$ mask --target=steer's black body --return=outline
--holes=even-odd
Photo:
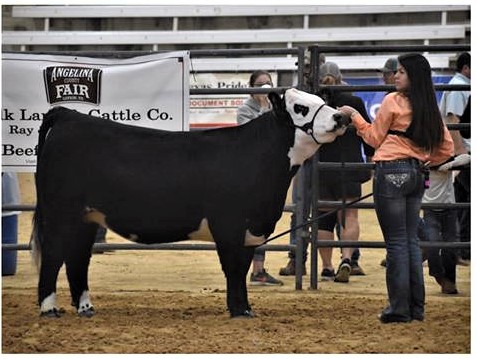
[[[60,312],[56,305],[56,282],[60,267],[65,263],[73,303],[81,316],[90,316],[95,313],[89,297],[87,277],[91,251],[99,223],[125,237],[140,243],[159,243],[185,240],[201,228],[208,228],[215,242],[222,267],[227,280],[227,306],[232,316],[253,316],[247,297],[246,277],[253,255],[254,247],[262,243],[273,231],[276,223],[281,216],[289,184],[299,165],[316,151],[322,142],[331,142],[349,122],[333,109],[326,106],[321,98],[290,88],[282,99],[272,92],[269,96],[274,109],[243,126],[199,132],[169,132],[122,125],[111,121],[86,115],[64,108],[56,108],[47,113],[40,129],[36,183],[37,187],[37,206],[32,236],[34,257],[41,260],[38,291],[41,315],[59,316]]]
[[[207,219],[227,281],[227,304],[232,316],[247,315],[251,309],[247,300],[246,277],[255,248],[243,246],[247,228],[255,236],[270,235],[281,216],[288,187],[297,167],[291,168],[287,153],[293,144],[295,129],[286,110],[278,108],[243,126],[232,128],[186,133],[154,130],[119,124],[60,107],[52,110],[47,114],[40,131],[40,150],[36,179],[38,195],[37,219],[38,235],[42,251],[39,293],[39,303],[55,290],[58,269],[65,262],[74,305],[78,306],[80,297],[87,288],[87,271],[97,224],[85,222],[85,215],[93,210],[102,215],[109,228],[121,235],[141,243],[161,243],[188,239],[188,234],[197,230],[203,219]]]

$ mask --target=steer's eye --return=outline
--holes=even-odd
[[[295,104],[294,106],[294,110],[296,114],[300,114],[301,113],[304,117],[308,114],[309,110],[309,108],[310,107],[306,106]]]

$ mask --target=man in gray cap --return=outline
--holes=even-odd
[[[394,76],[397,71],[397,62],[398,64],[397,58],[389,58],[385,63],[383,68],[379,70],[383,73],[382,74],[383,80],[385,84],[390,85],[394,85],[395,81],[394,80]]]

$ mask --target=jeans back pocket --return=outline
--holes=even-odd
[[[375,189],[376,194],[388,197],[400,197],[408,195],[419,189],[419,180],[421,180],[423,188],[423,179],[418,169],[411,167],[407,168],[381,168],[377,170],[376,177],[377,182]]]

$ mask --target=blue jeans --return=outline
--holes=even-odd
[[[417,234],[418,230],[419,215],[424,189],[424,175],[421,171],[419,161],[412,159],[393,161],[376,162],[373,186],[375,207],[378,220],[384,237],[386,248],[386,280],[389,302],[389,306],[383,311],[383,315],[403,321],[414,319],[422,319],[424,315],[424,304],[425,294],[422,263],[422,257]]]
[[[455,198],[456,202],[470,202],[471,198],[470,191],[471,176],[471,172],[470,168],[461,170],[456,177],[454,182],[454,186]],[[457,210],[458,222],[458,226],[460,242],[470,242],[470,237],[471,217],[470,208],[461,208]],[[469,248],[459,250],[462,259],[471,259],[471,252]]]
[[[424,218],[429,236],[429,240],[435,242],[437,241],[452,242],[458,241],[457,232],[457,212],[453,209],[443,209],[439,210],[429,209],[424,211]],[[456,250],[451,248],[427,248],[428,258],[429,274],[437,278],[442,278],[444,277],[455,283],[456,279]]]

